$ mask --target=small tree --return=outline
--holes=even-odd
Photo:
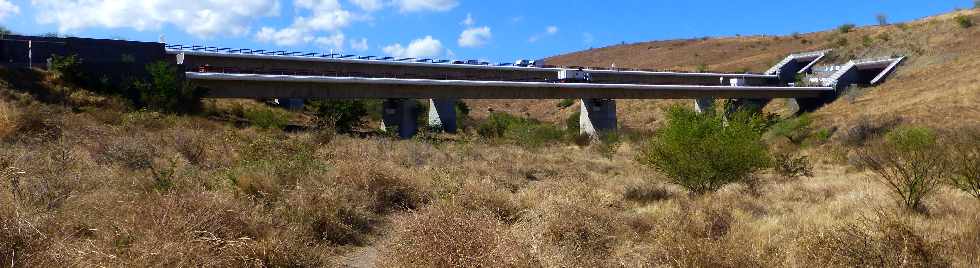
[[[943,177],[944,159],[944,152],[939,148],[935,134],[930,129],[917,127],[900,127],[888,133],[883,141],[858,151],[859,162],[877,174],[877,179],[888,187],[899,203],[908,209],[915,211],[922,212],[924,208],[922,201],[929,196],[940,186]]]
[[[649,144],[644,148],[638,160],[643,164],[655,168],[668,177],[670,181],[688,189],[693,194],[698,195],[715,191],[730,183],[745,182],[751,178],[752,173],[768,166],[771,162],[767,148],[761,140],[761,134],[751,117],[742,113],[729,119],[727,123],[722,115],[712,113],[700,114],[688,108],[678,106],[668,109],[668,124],[659,131]]]
[[[980,0],[974,0],[974,9],[980,9]]]
[[[960,134],[955,137],[950,145],[949,156],[949,165],[951,173],[949,177],[951,185],[966,192],[970,195],[980,200],[980,130],[973,129],[959,131]]]
[[[854,24],[844,24],[838,27],[838,32],[842,33],[843,34],[850,33],[857,26]]]
[[[889,24],[887,15],[883,13],[881,13],[876,15],[876,19],[878,23],[878,25],[883,26],[885,26]]]
[[[133,101],[138,107],[165,112],[186,113],[197,112],[201,106],[201,100],[205,93],[203,89],[193,86],[188,83],[181,81],[177,76],[177,71],[175,66],[166,62],[161,61],[155,63],[149,64],[146,68],[150,76],[150,81],[138,81],[134,83],[134,87],[139,93],[139,98]]]

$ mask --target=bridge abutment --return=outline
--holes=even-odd
[[[616,101],[611,99],[582,99],[581,102],[580,128],[581,134],[588,135],[594,138],[598,138],[601,132],[608,131],[612,131],[616,130],[618,124],[616,110]]]
[[[457,123],[456,105],[458,100],[454,99],[430,99],[429,102],[428,123],[429,127],[440,129],[448,133],[456,133],[458,128]]]
[[[396,131],[397,135],[401,138],[405,139],[412,138],[416,133],[418,126],[418,105],[414,99],[387,99],[383,102],[382,109],[382,130],[388,132]]]

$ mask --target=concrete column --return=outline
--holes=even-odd
[[[616,130],[617,126],[616,108],[616,104],[615,100],[607,99],[582,99],[581,102],[580,128],[581,134],[588,135],[597,140],[601,131],[609,131]]]
[[[457,99],[430,99],[429,102],[428,123],[431,128],[439,128],[448,133],[457,133],[457,120],[456,109]]]
[[[714,98],[702,98],[698,99],[695,99],[695,111],[699,113],[714,112],[714,102],[715,102]]]
[[[417,104],[414,99],[387,99],[383,102],[382,121],[382,131],[392,131],[397,130],[398,137],[405,139],[411,138],[416,134],[418,113],[417,108]]]

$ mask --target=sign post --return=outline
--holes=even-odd
[[[29,68],[32,68],[32,41],[30,40],[28,40],[28,64]]]

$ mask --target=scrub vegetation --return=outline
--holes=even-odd
[[[890,80],[851,101],[841,99],[807,115],[798,115],[776,100],[760,114],[698,114],[676,101],[620,102],[622,132],[605,135],[596,142],[581,142],[574,108],[546,114],[532,101],[525,112],[493,101],[469,101],[459,108],[471,112],[459,135],[424,133],[419,139],[401,140],[375,132],[377,104],[366,102],[311,103],[306,111],[288,111],[254,100],[204,100],[197,112],[166,108],[171,97],[160,97],[161,105],[139,106],[132,95],[66,80],[65,72],[0,69],[0,264],[5,267],[118,266],[419,267],[469,266],[496,267],[976,267],[980,262],[980,190],[977,167],[980,150],[978,67],[977,36],[957,27],[951,14],[909,23],[906,30],[895,27],[856,28],[846,35],[857,38],[871,31],[887,31],[894,41],[876,42],[870,49],[903,49],[919,35],[931,36],[943,50],[925,46]],[[780,51],[781,43],[760,43],[717,60],[736,62],[736,67],[692,58],[691,68],[703,63],[715,70],[754,68],[770,53],[750,53],[765,45]],[[702,49],[701,42],[727,42],[724,38],[681,42],[675,49]],[[163,76],[145,82],[148,88],[173,85]],[[811,41],[842,34],[833,31],[803,35]],[[852,45],[837,53],[864,53],[865,49]],[[553,100],[539,105],[557,111]],[[976,17],[973,10],[955,14]]]

